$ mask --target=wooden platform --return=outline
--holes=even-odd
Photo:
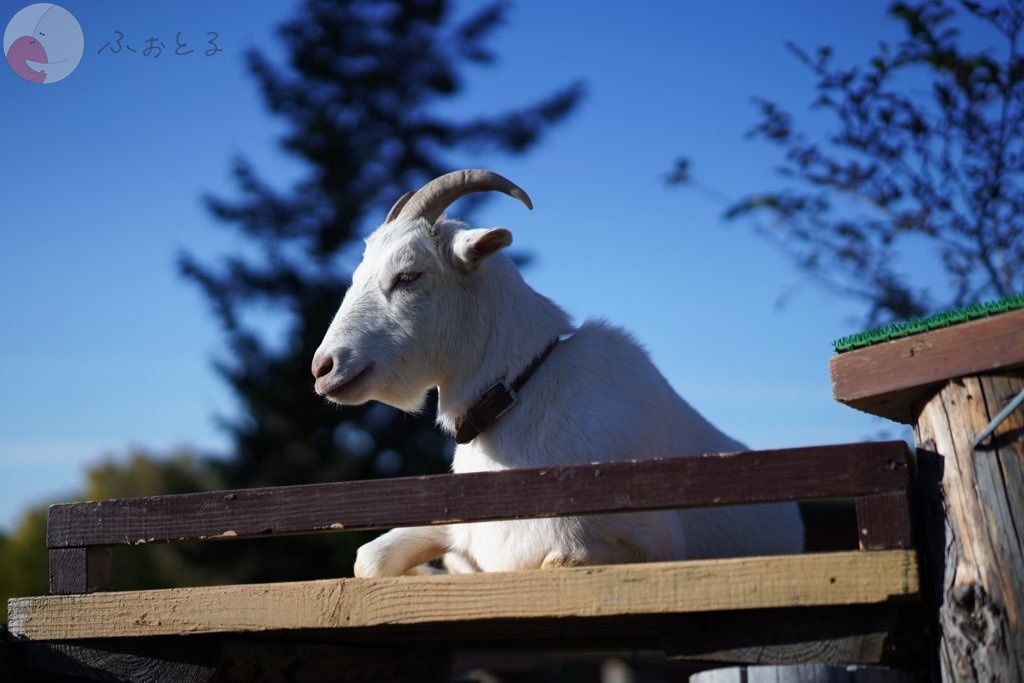
[[[376,579],[346,579],[17,598],[9,602],[9,628],[13,634],[35,640],[47,640],[349,629],[453,624],[497,620],[592,618],[824,606],[869,605],[913,600],[919,592],[917,563],[913,551],[892,550],[606,566],[509,573]]]
[[[427,671],[442,681],[452,651],[530,650],[649,651],[692,662],[881,664],[916,667],[922,659],[922,613],[909,503],[910,462],[905,442],[826,446],[375,481],[360,481],[85,502],[50,507],[48,522],[51,596],[16,598],[9,601],[9,666],[15,678],[37,672],[70,681],[125,680],[125,672],[160,672],[151,680],[211,681],[288,680],[335,681],[340,661],[351,680],[423,681]],[[238,539],[423,525],[787,501],[853,499],[860,551],[851,552],[589,567],[473,575],[354,579],[112,592],[112,547],[184,542],[230,542]],[[404,672],[381,674],[382,668],[402,664]]]
[[[1024,309],[1022,309],[873,345],[833,356],[830,361],[834,397],[841,402],[862,411],[907,424],[913,424],[917,416],[915,406],[920,407],[950,379],[995,371],[1024,368]]]

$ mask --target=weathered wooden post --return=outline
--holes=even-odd
[[[941,465],[941,487],[921,488],[922,497],[939,496],[944,515],[932,522],[933,532],[944,526],[944,532],[932,546],[938,551],[925,567],[934,588],[939,634],[937,666],[944,681],[1024,681],[1024,404],[1024,310],[1015,310],[838,354],[830,361],[835,399],[855,408],[913,426],[921,465],[931,457]],[[927,499],[918,502],[927,509]]]

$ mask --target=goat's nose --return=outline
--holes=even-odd
[[[314,357],[312,365],[312,373],[315,379],[319,379],[330,374],[334,367],[334,361],[332,355],[328,353],[329,354],[318,355]]]

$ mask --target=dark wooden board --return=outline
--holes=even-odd
[[[664,618],[661,624],[661,642],[667,655],[689,659],[730,663],[765,664],[829,663],[844,664],[888,664],[915,665],[922,660],[924,644],[921,637],[922,611],[916,607],[872,606],[734,611],[696,615],[681,615]]]
[[[211,639],[169,639],[135,638],[71,642],[26,641],[20,644],[23,649],[27,680],[49,680],[42,676],[61,676],[60,680],[147,683],[159,683],[173,681],[177,683],[208,683],[215,676],[221,644]]]
[[[1024,366],[1024,309],[1021,309],[832,356],[830,364],[834,396],[837,400],[860,410],[911,425],[916,417],[913,406],[921,403],[949,379]]]
[[[78,594],[110,589],[112,580],[112,554],[110,548],[59,548],[48,550],[49,570],[49,585],[51,594]]]
[[[359,646],[421,646],[442,645],[456,649],[509,650],[537,649],[554,650],[659,650],[671,657],[699,661],[776,664],[808,662],[914,664],[924,657],[920,605],[887,604],[742,610],[685,614],[603,617],[569,617],[542,619],[500,619],[448,623],[443,626],[383,626],[368,628],[304,631],[300,633],[272,632],[254,638],[294,639]]]
[[[916,664],[919,660],[919,607],[889,605],[749,610],[692,615],[676,614],[643,617],[488,620],[422,628],[378,628],[292,632],[270,632],[256,636],[191,636],[101,639],[70,641],[26,641],[11,645],[24,652],[23,680],[45,680],[40,674],[59,675],[61,681],[181,681],[186,682],[272,680],[332,681],[345,671],[345,680],[448,680],[444,675],[451,650],[495,652],[537,649],[547,651],[654,650],[675,658],[696,661],[778,664],[806,662]]]
[[[912,538],[911,515],[907,492],[892,492],[863,497],[856,500],[857,524],[860,550],[873,550],[912,547]]]
[[[48,548],[108,546],[253,537],[537,517],[851,497],[904,490],[909,486],[908,452],[905,442],[893,441],[574,466],[238,490],[54,505],[49,510]]]

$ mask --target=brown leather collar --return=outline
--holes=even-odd
[[[555,338],[510,385],[503,381],[499,381],[483,393],[478,401],[458,421],[455,437],[458,444],[468,443],[485,431],[519,403],[517,394],[552,352],[560,340]]]

